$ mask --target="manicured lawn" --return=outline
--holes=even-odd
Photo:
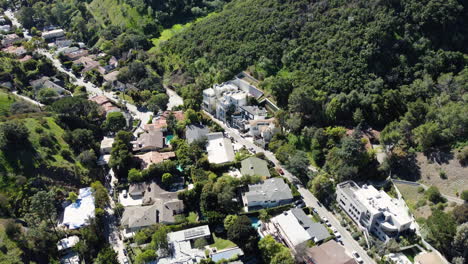
[[[220,238],[219,238],[214,234],[213,233],[213,238],[215,242],[216,243],[211,244],[210,247],[216,247],[218,251],[224,249],[234,247],[238,246],[236,244],[229,240],[224,239]]]

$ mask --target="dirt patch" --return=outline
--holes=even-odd
[[[438,152],[427,155],[427,156],[422,153],[418,153],[416,158],[420,171],[421,179],[418,181],[429,186],[434,186],[438,187],[441,193],[451,196],[456,196],[457,192],[461,193],[463,190],[468,189],[468,166],[462,166],[453,153],[449,152]],[[445,173],[445,178],[441,177],[441,172]]]

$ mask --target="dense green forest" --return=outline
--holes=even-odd
[[[226,5],[223,11],[197,23],[163,44],[156,55],[166,74],[172,74],[174,80],[178,80],[181,92],[187,98],[214,83],[228,79],[240,71],[247,69],[264,82],[260,85],[275,98],[279,106],[289,110],[289,114],[300,117],[289,123],[289,130],[298,131],[305,126],[346,125],[368,124],[376,128],[382,128],[394,121],[386,130],[389,141],[407,140],[423,149],[439,144],[467,140],[467,118],[462,114],[467,111],[466,95],[468,72],[466,68],[466,46],[468,14],[466,1],[442,1],[436,0],[414,1],[405,0],[395,1],[292,1],[238,0]],[[408,120],[411,124],[403,128],[404,120]],[[420,112],[411,111],[420,104]],[[429,137],[421,138],[427,132]]]

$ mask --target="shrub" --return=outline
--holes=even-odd
[[[419,208],[423,206],[425,206],[427,201],[423,199],[420,199],[420,201],[419,199],[415,205],[415,209]]]
[[[73,159],[71,151],[70,151],[66,149],[62,149],[60,153],[61,155],[65,160],[72,161]]]
[[[460,198],[461,196],[461,200],[462,199],[466,202],[468,202],[468,190],[464,190],[461,194]]]
[[[440,178],[443,179],[447,179],[447,176],[445,171],[444,170],[440,170],[439,173]]]
[[[208,243],[206,239],[204,238],[199,238],[194,241],[194,247],[199,249],[203,249],[207,244],[208,246]]]
[[[425,195],[427,199],[435,204],[446,201],[446,199],[442,196],[437,187],[433,186],[431,186],[426,190]]]
[[[456,155],[458,156],[456,156],[460,163],[464,165],[464,164],[468,163],[468,146],[466,146]]]
[[[417,188],[417,192],[419,193],[423,193],[425,189],[423,188],[425,187],[420,186]]]
[[[357,241],[358,239],[359,241],[360,236],[361,235],[357,232],[353,232],[352,234],[352,238]]]

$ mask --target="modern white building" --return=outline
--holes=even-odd
[[[353,181],[347,181],[338,184],[336,192],[337,197],[337,201],[340,206],[358,225],[383,241],[386,241],[391,238],[396,236],[400,233],[409,229],[412,224],[412,218],[403,202],[397,199],[393,199],[383,191],[379,191],[372,186],[366,185],[360,187]]]
[[[276,233],[280,240],[284,242],[287,246],[294,250],[299,245],[307,241],[311,240],[315,243],[319,243],[331,236],[327,229],[322,224],[313,222],[310,216],[307,216],[301,208],[294,208],[284,212],[272,218],[271,222],[276,229]]]
[[[234,151],[231,140],[227,138],[226,139],[221,131],[216,133],[210,133],[206,135],[208,141],[207,148],[208,156],[209,163],[220,164],[234,161],[235,158]]]
[[[94,218],[95,214],[95,210],[94,197],[91,189],[92,188],[89,187],[80,189],[79,193],[78,198],[76,202],[69,204],[71,205],[66,206],[63,214],[63,220],[61,225],[68,227],[68,229],[77,229],[84,226],[88,225],[88,218]]]
[[[60,29],[53,29],[55,30],[45,31],[42,33],[42,37],[46,40],[50,40],[48,39],[63,37],[65,34],[64,30]]]
[[[245,92],[241,91],[234,91],[232,92],[225,92],[221,98],[219,98],[216,107],[216,118],[224,122],[227,120],[229,111],[232,110],[231,116],[234,112],[238,111],[239,107],[246,106],[247,104],[247,95]]]
[[[211,233],[208,225],[201,226],[174,232],[168,234],[169,251],[169,256],[163,257],[158,259],[157,264],[172,264],[199,263],[203,259],[205,259],[205,250],[192,247],[193,243],[196,239],[203,238],[209,238],[211,234]]]

